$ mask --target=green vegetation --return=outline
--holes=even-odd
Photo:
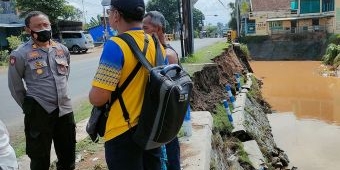
[[[249,61],[251,59],[250,54],[250,52],[247,45],[245,44],[240,44],[240,48],[242,52],[247,58]]]
[[[82,151],[85,150],[88,152],[94,153],[95,152],[101,149],[103,149],[103,146],[104,142],[101,138],[98,143],[94,143],[90,138],[91,137],[88,137],[83,140],[78,142],[77,141],[76,150],[77,153]]]
[[[260,87],[257,80],[255,76],[252,75],[251,77],[252,85],[250,90],[248,91],[247,95],[249,98],[249,96],[254,98],[258,98],[256,97],[261,96],[261,94]]]
[[[196,52],[190,56],[185,58],[183,61],[180,61],[184,64],[189,63],[211,63],[211,59],[212,59],[215,57],[220,55],[224,50],[224,49],[228,47],[228,43],[224,42],[219,42],[215,44],[201,49]]]
[[[190,75],[193,75],[194,72],[201,70],[204,65],[204,63],[212,63],[212,61],[210,60],[219,55],[223,52],[225,48],[229,47],[230,44],[225,42],[219,42],[215,44],[204,48],[199,50],[192,55],[188,57],[187,57],[181,61],[182,65],[185,69]]]
[[[15,151],[15,153],[17,157],[18,158],[26,154],[26,147],[25,138],[24,134],[19,134],[21,135],[18,135],[13,143],[11,143],[12,146]]]
[[[6,38],[9,43],[9,48],[12,50],[16,49],[22,42],[21,39],[22,36],[11,36]],[[0,66],[7,66],[8,64],[10,55],[8,50],[3,50],[1,51],[0,52]]]
[[[92,17],[91,18],[89,22],[85,25],[85,28],[86,30],[93,27],[101,25],[102,21],[101,20],[101,15],[97,15],[96,18]]]
[[[322,62],[327,65],[330,65],[336,68],[337,67],[340,65],[340,45],[337,45],[332,43],[330,44],[329,44],[326,50],[326,52],[322,59]]]
[[[167,33],[169,33],[176,28],[177,20],[176,18],[178,18],[178,5],[177,0],[150,0],[145,4],[146,6],[146,11],[161,11],[162,13],[165,17],[167,21],[166,30]]]
[[[86,101],[82,101],[80,105],[77,106],[75,112],[74,111],[75,115],[74,113],[76,123],[80,122],[80,121],[85,119],[89,117],[91,112],[92,106],[87,99]]]
[[[340,34],[331,34],[328,36],[327,43],[327,44],[331,44],[332,43],[338,45],[340,44]]]
[[[12,50],[16,49],[22,42],[20,36],[15,36],[11,35],[10,37],[7,37],[7,39],[9,43],[9,48]]]
[[[249,158],[247,153],[244,149],[244,147],[241,141],[239,141],[236,143],[237,147],[239,159],[239,162],[244,163],[251,165],[252,165],[252,164]]]
[[[16,49],[22,42],[21,40],[21,36],[9,36],[11,37],[7,37],[8,43],[9,41],[9,48],[12,50]],[[0,66],[7,66],[9,61],[9,51],[7,50],[3,50],[1,51],[0,52]]]
[[[250,10],[250,4],[247,2],[241,2],[241,10],[240,8],[241,15],[246,15]]]
[[[16,3],[17,8],[21,11],[21,16],[25,16],[28,12],[32,11],[37,10],[41,11],[48,15],[50,20],[52,24],[53,25],[57,24],[58,20],[61,19],[66,19],[64,20],[71,19],[78,19],[78,20],[82,18],[82,11],[69,4],[66,0],[51,0],[47,1],[35,0],[26,1],[28,0],[16,0],[17,5]]]
[[[7,50],[2,50],[4,51],[0,51],[0,66],[4,66],[8,65],[9,59],[9,51]]]
[[[252,165],[247,153],[245,152],[244,147],[241,141],[235,137],[231,137],[221,136],[220,133],[215,133],[212,137],[212,147],[214,151],[213,154],[217,154],[211,157],[210,166],[210,170],[217,170],[221,169],[220,165],[223,164],[223,167],[225,167],[228,169],[239,169],[234,167],[234,161],[238,161],[243,168],[246,169],[252,169],[251,166]],[[231,157],[232,155],[236,156],[238,160],[228,160],[227,158]],[[222,156],[224,158],[217,158],[218,156]],[[230,152],[225,152],[228,151]]]
[[[226,111],[223,105],[221,104],[220,104],[216,106],[216,113],[211,115],[213,116],[213,130],[216,132],[223,132],[229,134],[232,132],[233,127],[231,123],[228,119]]]

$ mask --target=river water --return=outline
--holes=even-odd
[[[276,113],[268,115],[273,132],[274,138],[277,144],[281,149],[285,150],[290,160],[290,164],[295,166],[302,170],[340,170],[340,78],[332,77],[324,77],[319,74],[322,68],[320,62],[312,61],[252,61],[251,65],[254,71],[255,76],[263,81],[262,92],[264,97],[270,104]]]

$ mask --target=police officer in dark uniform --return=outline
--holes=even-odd
[[[38,11],[34,11],[29,13],[25,19],[26,31],[31,35],[31,39],[26,43],[20,46],[11,53],[8,74],[8,86],[13,97],[18,104],[23,110],[25,116],[24,120],[26,140],[26,154],[31,158],[30,168],[33,170],[48,170],[50,165],[50,154],[52,139],[54,144],[55,149],[58,160],[57,165],[57,170],[68,170],[75,169],[75,123],[71,103],[67,89],[67,83],[70,71],[70,55],[68,49],[64,46],[51,40],[51,25],[47,15]]]

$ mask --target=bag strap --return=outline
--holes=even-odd
[[[116,91],[111,93],[111,101],[109,103],[109,108],[111,108],[112,104],[118,99],[122,96],[122,94],[132,80],[135,76],[141,67],[143,65],[139,62],[138,62],[131,73],[129,75],[122,85],[121,87],[117,86]],[[146,54],[148,45],[149,43],[148,39],[145,39],[144,43],[143,54]],[[126,110],[124,103],[123,103],[125,110]],[[124,109],[123,112],[124,114]],[[124,117],[125,119],[125,116]]]
[[[126,107],[123,99],[122,94],[124,90],[128,84],[128,82],[125,86],[126,81],[129,80],[129,83],[137,73],[142,64],[139,60],[135,68],[123,84],[121,88],[118,87],[117,90],[118,90],[117,92],[118,94],[116,95],[120,103],[123,114],[123,116],[125,120],[128,124],[129,128],[131,128],[130,120],[129,115],[129,114]],[[149,42],[149,40],[147,36],[145,34],[144,42],[144,46],[143,51],[141,55],[145,56],[146,54]],[[117,36],[127,43],[129,43],[125,41],[125,39],[121,38],[121,35],[124,35],[122,34]],[[139,48],[135,42],[135,47],[137,48],[139,52],[141,52]],[[137,66],[139,66],[138,67],[137,71],[135,71]],[[130,34],[124,33],[125,34],[129,35]],[[133,40],[133,41],[135,40],[131,37]],[[129,46],[131,45],[129,44],[128,44]],[[132,49],[131,49],[132,51],[134,50]]]
[[[142,53],[133,37],[129,34],[125,33],[118,35],[118,37],[125,41],[128,45],[134,54],[134,55],[138,61],[139,60],[142,64],[142,65],[150,71],[153,67],[151,64]],[[152,36],[153,39],[155,44],[156,50],[156,66],[164,65],[164,60],[163,56],[158,39],[154,36]],[[146,34],[145,37],[147,37]]]

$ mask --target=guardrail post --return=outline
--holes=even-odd
[[[231,112],[229,108],[227,100],[223,100],[223,102],[226,112],[228,119],[232,124],[233,122],[233,120]]]
[[[192,136],[192,131],[191,118],[190,111],[191,113],[190,107],[190,105],[187,110],[187,112],[184,119],[183,125],[182,125],[184,133],[184,136],[188,137]]]

